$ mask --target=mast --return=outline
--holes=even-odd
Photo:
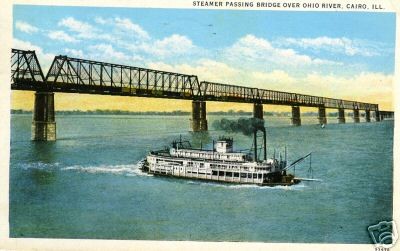
[[[285,166],[287,162],[287,147],[285,144]]]

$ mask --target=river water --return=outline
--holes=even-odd
[[[11,115],[10,209],[10,237],[68,238],[91,238],[114,239],[226,241],[342,243],[372,243],[366,228],[381,221],[392,219],[393,141],[393,121],[389,121],[354,124],[336,124],[336,119],[331,118],[324,129],[319,127],[315,118],[303,118],[303,127],[290,127],[288,118],[266,117],[269,153],[288,147],[289,162],[312,151],[313,176],[322,182],[304,182],[291,187],[260,187],[249,185],[229,185],[151,176],[139,172],[137,163],[151,150],[162,148],[180,136],[193,142],[195,146],[211,144],[212,140],[223,134],[234,138],[234,149],[248,149],[251,145],[252,138],[238,133],[229,133],[212,130],[212,123],[223,116],[209,116],[210,132],[201,134],[189,133],[189,118],[185,116],[119,116],[71,115],[57,116],[57,142],[30,142],[31,115]],[[307,177],[308,163],[296,167],[296,176]]]

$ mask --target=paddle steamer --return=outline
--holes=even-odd
[[[263,129],[263,160],[257,159],[257,133],[254,132],[253,154],[233,150],[233,138],[222,137],[213,143],[212,149],[206,150],[201,148],[197,149],[192,148],[189,142],[180,140],[172,142],[172,147],[157,151],[151,151],[143,163],[142,170],[150,174],[175,177],[183,178],[232,183],[241,184],[254,184],[262,186],[291,185],[301,182],[293,175],[286,172],[293,164],[287,167],[286,152],[285,159],[279,158],[267,158],[266,143],[266,133]],[[300,159],[295,162],[299,162]]]

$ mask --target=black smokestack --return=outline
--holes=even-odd
[[[254,144],[253,142],[254,146],[254,161],[258,162],[257,149],[258,151],[257,146],[257,130],[254,130]]]
[[[254,131],[261,130],[265,130],[264,121],[263,119],[253,118],[240,118],[237,120],[231,120],[223,118],[224,119],[214,121],[213,123],[213,127],[217,130],[221,130],[229,132],[240,132],[247,136],[253,135]]]
[[[237,120],[229,120],[224,118],[213,122],[213,127],[218,130],[221,130],[229,132],[238,132],[242,133],[247,136],[254,135],[254,158],[256,162],[258,160],[257,151],[257,131],[262,131],[263,135],[263,144],[264,146],[263,157],[265,161],[267,159],[266,142],[266,132],[263,119],[255,118],[240,118]]]

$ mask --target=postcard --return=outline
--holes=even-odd
[[[168,3],[161,1],[21,1],[2,2],[1,23],[3,33],[1,51],[2,111],[1,239],[0,249],[11,250],[127,250],[226,249],[331,250],[335,249],[394,250],[399,247],[398,182],[398,129],[395,125],[395,114],[398,110],[396,46],[398,35],[398,5],[393,1],[229,1],[181,0]]]

